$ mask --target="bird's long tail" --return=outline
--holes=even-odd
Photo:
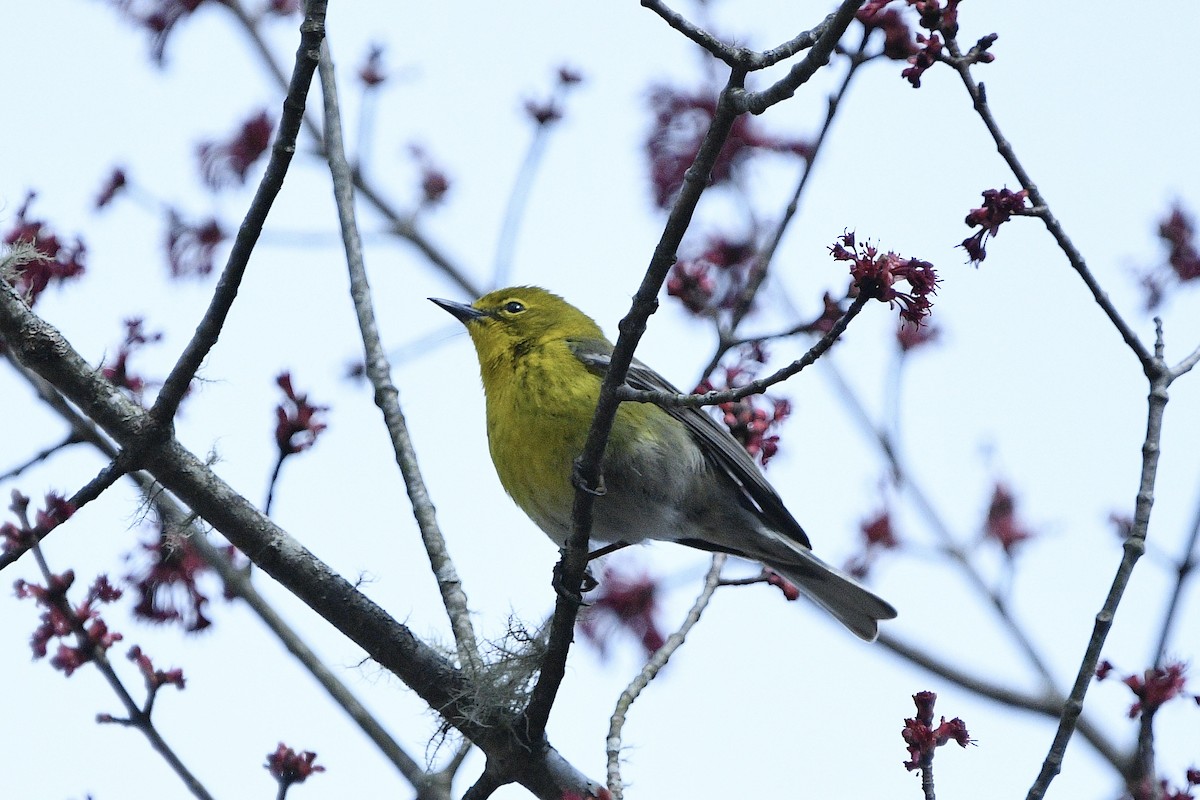
[[[797,586],[800,591],[831,614],[859,637],[867,641],[874,641],[878,634],[878,621],[895,618],[898,614],[891,605],[839,570],[827,564],[803,547],[793,546],[788,548],[795,557],[783,562],[774,559],[764,560],[764,564]]]

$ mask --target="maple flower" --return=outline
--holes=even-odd
[[[185,679],[181,669],[159,670],[154,667],[150,657],[143,652],[139,646],[134,645],[127,655],[129,659],[135,663],[142,674],[148,691],[153,693],[165,685],[172,685],[181,690],[185,688]]]
[[[43,608],[39,624],[31,637],[30,644],[35,659],[42,659],[48,654],[50,641],[77,634],[74,647],[61,641],[54,656],[49,659],[51,666],[68,676],[122,639],[122,634],[110,631],[100,614],[98,606],[120,599],[121,592],[110,584],[105,576],[99,576],[88,590],[82,603],[73,607],[66,594],[75,581],[74,571],[69,570],[60,574],[52,575],[45,586],[18,580],[15,585],[16,596],[21,599],[32,599]]]
[[[373,88],[384,82],[387,77],[383,65],[383,47],[378,44],[371,44],[367,56],[363,64],[359,69],[358,74],[359,79],[367,89]]]
[[[125,320],[126,334],[125,339],[119,347],[115,359],[105,362],[100,371],[106,379],[118,387],[126,390],[136,400],[140,401],[144,391],[151,382],[130,371],[129,360],[139,350],[146,345],[160,341],[163,334],[159,332],[153,334],[145,332],[143,318],[132,318]]]
[[[74,506],[60,494],[50,492],[45,495],[43,507],[35,512],[34,522],[32,526],[28,523],[27,514],[30,499],[15,489],[11,494],[12,501],[10,508],[18,517],[20,524],[7,522],[0,525],[0,552],[9,553],[19,550],[23,551],[41,539],[53,529],[71,517],[75,510]]]
[[[1131,706],[1128,712],[1129,718],[1135,718],[1141,715],[1153,715],[1163,704],[1176,697],[1183,695],[1186,684],[1186,664],[1175,661],[1163,665],[1145,670],[1142,675],[1129,675],[1122,681],[1134,694],[1138,699]]]
[[[228,236],[221,228],[215,218],[196,224],[188,223],[173,209],[168,209],[168,227],[166,241],[168,260],[173,278],[206,276],[213,270],[216,249]]]
[[[177,24],[194,12],[205,0],[109,0],[110,4],[123,13],[130,21],[150,32],[152,39],[152,56],[156,64],[161,67],[164,62],[164,55],[167,39]]]
[[[590,606],[580,618],[578,625],[581,634],[604,655],[613,633],[621,629],[636,636],[648,656],[658,650],[666,641],[657,620],[659,584],[644,571],[636,575],[623,572],[615,566],[605,566],[599,589],[594,599],[589,597]]]
[[[281,742],[275,751],[267,755],[267,760],[264,766],[283,788],[296,784],[302,783],[313,774],[325,771],[325,767],[315,764],[316,753],[309,751],[303,751],[298,753]]]
[[[916,717],[906,719],[901,734],[907,746],[910,758],[903,765],[910,771],[920,770],[928,766],[932,761],[935,749],[951,741],[955,742],[964,748],[974,742],[970,737],[964,722],[957,717],[949,721],[943,716],[936,727],[933,723],[933,710],[937,696],[935,692],[923,691],[912,696],[917,709]]]
[[[901,14],[894,9],[882,9],[890,0],[882,3],[870,2],[863,6],[856,14],[856,19],[863,24],[867,31],[880,30],[884,33],[883,55],[889,59],[904,61],[915,55],[918,49],[912,38],[912,32]]]
[[[315,442],[320,433],[326,429],[326,424],[318,420],[317,416],[329,410],[327,406],[317,406],[309,403],[307,393],[297,393],[293,388],[290,372],[284,372],[277,377],[276,382],[285,394],[285,400],[276,407],[277,425],[275,435],[276,443],[282,457],[302,452],[310,448]]]
[[[901,321],[920,326],[931,312],[933,295],[940,280],[932,264],[915,258],[905,258],[893,252],[881,253],[869,242],[858,243],[854,232],[847,231],[828,249],[835,260],[851,262],[852,293],[862,295],[887,303],[891,307],[899,306]],[[905,281],[910,288],[907,292],[895,288],[898,281]]]
[[[990,189],[982,192],[983,202],[981,207],[971,210],[964,220],[968,227],[981,227],[977,233],[963,240],[960,246],[967,251],[970,262],[978,266],[986,257],[986,240],[997,235],[1000,225],[1008,221],[1013,215],[1030,208],[1027,204],[1028,191],[1024,189],[1014,192],[1006,188],[1000,190]]]
[[[1023,542],[1033,538],[1035,534],[1018,521],[1015,511],[1016,502],[1014,494],[1005,484],[997,482],[995,486],[985,519],[984,530],[985,537],[995,541],[1001,546],[1006,556],[1012,558],[1018,546]]]
[[[717,110],[717,92],[702,90],[691,92],[660,85],[651,91],[649,101],[654,120],[645,144],[655,202],[659,208],[668,209],[683,182],[685,173],[698,153],[706,132]],[[735,166],[757,153],[772,152],[794,155],[807,159],[812,155],[811,144],[802,141],[769,136],[762,131],[756,118],[743,114],[735,119],[726,141],[713,166],[710,177],[712,186],[731,182]]]
[[[916,325],[903,321],[896,332],[897,343],[902,353],[906,353],[937,341],[941,335],[941,329],[935,325]]]
[[[791,403],[785,398],[774,398],[763,395],[750,395],[740,400],[723,402],[715,406],[721,419],[733,435],[764,468],[779,449],[779,437],[774,431],[791,415]],[[738,388],[752,380],[757,369],[766,359],[765,349],[760,342],[741,350],[738,362],[723,367],[723,381],[703,380],[693,391],[698,394]]]
[[[136,591],[138,599],[133,609],[134,615],[154,623],[179,623],[189,634],[208,628],[212,623],[205,610],[211,598],[201,586],[204,576],[212,574],[212,567],[207,563],[187,536],[160,530],[155,538],[138,544],[144,561],[125,577]],[[226,549],[225,556],[232,560],[235,553],[231,547]]]
[[[1158,225],[1157,233],[1166,250],[1165,262],[1141,275],[1140,280],[1146,291],[1146,308],[1153,311],[1167,298],[1168,289],[1200,278],[1200,248],[1197,243],[1195,218],[1177,201],[1168,214]]]
[[[245,183],[248,171],[266,151],[270,142],[274,124],[266,110],[261,110],[244,122],[236,133],[225,141],[204,141],[196,147],[202,175],[206,184],[214,191],[233,185],[241,185]]]
[[[37,257],[16,265],[13,276],[6,276],[20,295],[26,298],[32,307],[42,292],[52,283],[60,284],[79,277],[85,271],[84,260],[86,249],[81,239],[77,236],[73,244],[67,244],[57,235],[46,221],[31,218],[29,214],[30,207],[36,196],[35,192],[30,191],[16,213],[13,227],[4,233],[0,241],[9,246],[19,243],[27,243],[33,247]]]

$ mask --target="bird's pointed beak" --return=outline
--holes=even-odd
[[[448,312],[465,325],[476,319],[486,316],[485,312],[480,311],[470,305],[439,298],[430,297],[429,300]]]

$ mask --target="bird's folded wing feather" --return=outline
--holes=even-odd
[[[782,500],[745,449],[727,430],[703,409],[676,405],[663,405],[663,411],[683,423],[709,460],[727,474],[742,490],[744,499],[758,509],[769,525],[810,550],[810,541],[800,525],[786,508]],[[576,357],[595,374],[603,375],[610,366],[612,345],[605,340],[571,340],[568,345]],[[631,388],[682,394],[677,388],[650,367],[634,358],[625,380]]]

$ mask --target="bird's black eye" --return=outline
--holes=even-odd
[[[518,301],[512,300],[505,304],[504,309],[505,312],[511,314],[517,314],[522,312],[525,310],[525,306]]]

